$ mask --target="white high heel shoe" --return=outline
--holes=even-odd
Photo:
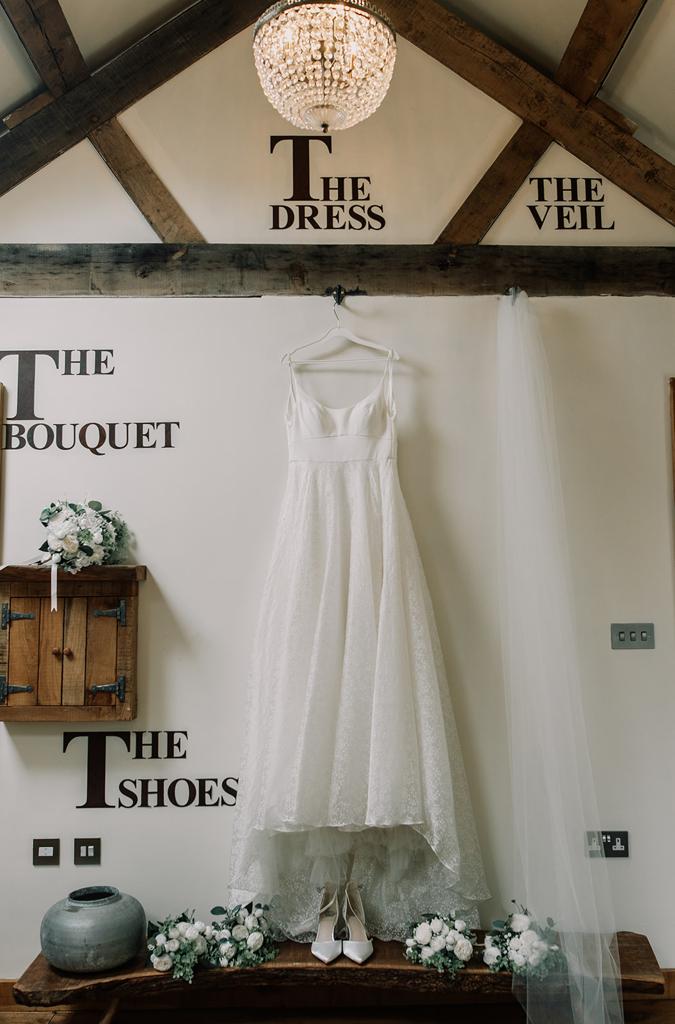
[[[335,938],[335,932],[339,916],[338,893],[335,885],[328,883],[324,887],[319,914],[319,922],[316,937],[311,946],[311,953],[325,964],[330,963],[342,953],[342,941]]]
[[[347,928],[348,938],[342,942],[342,952],[353,961],[359,964],[363,963],[373,954],[373,944],[366,932],[365,925],[365,914],[357,882],[349,881],[345,889],[343,911],[343,916]]]

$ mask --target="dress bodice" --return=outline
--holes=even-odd
[[[327,406],[309,395],[299,384],[293,362],[289,360],[291,378],[286,418],[289,448],[289,461],[327,462],[380,461],[396,458],[396,437],[394,423],[396,413],[392,385],[392,353],[387,358],[384,372],[376,387],[365,397],[346,407],[336,408]]]

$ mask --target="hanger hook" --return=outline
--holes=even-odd
[[[337,322],[337,325],[341,327],[341,322],[339,312],[339,308],[338,303],[334,300],[333,307],[333,311],[335,318]]]

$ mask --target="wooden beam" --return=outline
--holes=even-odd
[[[554,80],[583,102],[590,102],[591,109],[612,122],[622,131],[635,132],[631,122],[599,100],[593,98],[608,72],[647,0],[589,0],[564,54]],[[476,244],[480,242],[516,194],[537,162],[544,154],[553,140],[549,134],[529,123],[524,122],[437,238],[438,243]]]
[[[537,162],[551,145],[552,139],[546,132],[534,125],[523,122],[440,234],[436,244],[470,245],[479,243],[513,198]]]
[[[113,118],[108,124],[90,133],[88,137],[117,179],[163,242],[204,242],[203,236],[134,144],[117,119]],[[3,7],[36,68],[54,99],[89,78],[89,70],[60,6],[59,0],[0,0]],[[25,115],[30,116],[45,105],[38,96],[37,102]],[[24,119],[14,117],[14,127]]]
[[[329,294],[339,282],[351,293],[374,295],[500,295],[516,284],[533,295],[675,295],[675,248],[661,247],[447,246],[425,245],[96,245],[4,245],[0,246],[0,296],[49,296],[212,297],[275,295],[300,296]]]
[[[203,242],[205,238],[143,156],[116,118],[94,131],[89,136],[90,141],[128,194],[159,236],[165,242]]]
[[[266,8],[266,0],[196,0],[188,9],[140,40],[119,56],[104,65],[83,82],[0,138],[0,196],[82,140],[95,128],[102,125],[239,32],[248,27]]]
[[[588,102],[600,87],[610,70],[648,0],[588,0],[583,12],[562,58],[555,76],[556,82],[583,102]]]
[[[58,0],[0,0],[1,4],[26,50],[36,70],[52,96],[58,96],[88,78],[89,70],[69,27]]]

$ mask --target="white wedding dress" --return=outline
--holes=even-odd
[[[289,447],[289,473],[271,562],[264,589],[250,672],[244,761],[235,815],[230,881],[230,901],[242,903],[255,899],[271,903],[280,933],[296,939],[309,939],[315,929],[322,883],[353,878],[361,884],[368,929],[379,938],[403,938],[408,924],[425,912],[458,910],[477,925],[475,902],[488,896],[434,616],[419,554],[398,478],[391,354],[378,386],[363,399],[343,409],[324,406],[301,388],[293,364],[286,417]]]

